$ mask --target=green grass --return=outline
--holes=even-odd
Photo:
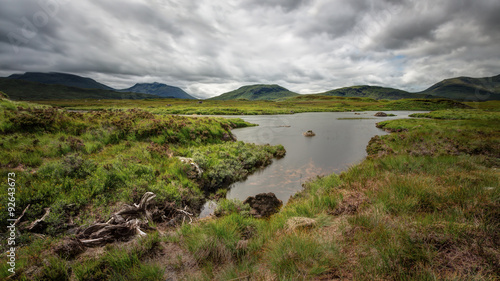
[[[144,262],[151,253],[154,253],[158,246],[160,241],[157,233],[138,240],[135,244],[125,247],[107,246],[105,254],[97,259],[90,258],[80,263],[75,263],[72,269],[76,280],[97,280],[101,279],[122,280],[164,280],[163,275],[163,269],[156,265],[150,264]]]
[[[0,169],[4,175],[15,172],[18,185],[16,191],[16,207],[17,215],[30,204],[22,220],[28,223],[40,217],[44,212],[44,208],[52,208],[42,233],[53,238],[64,236],[67,229],[77,226],[85,226],[97,221],[104,221],[123,204],[137,203],[146,191],[155,192],[157,202],[172,202],[179,208],[188,207],[197,213],[205,200],[205,195],[212,190],[227,188],[229,184],[246,176],[259,166],[268,165],[274,157],[282,156],[285,152],[282,146],[263,146],[236,142],[230,129],[253,125],[238,119],[155,115],[139,109],[121,110],[109,110],[85,113],[70,112],[52,107],[1,99]],[[35,263],[42,271],[40,279],[63,280],[70,276],[79,275],[77,279],[112,278],[119,280],[143,280],[147,275],[162,276],[162,271],[158,267],[143,264],[140,254],[130,255],[120,250],[107,251],[105,257],[97,261],[84,261],[81,266],[56,257],[50,259],[50,264]],[[19,272],[28,272],[24,278],[38,278],[36,274],[28,270],[31,265],[23,257],[52,247],[51,239],[39,241],[23,230],[17,239],[21,242],[23,258],[18,259]],[[199,161],[205,171],[202,177],[197,176],[191,165],[180,162],[178,156],[193,156]],[[2,226],[6,227],[8,215],[5,205],[0,205]],[[7,198],[7,189],[2,189],[1,195]],[[77,267],[70,272],[67,267]],[[227,174],[229,168],[233,169],[231,174]]]
[[[338,249],[334,243],[326,243],[323,241],[319,241],[314,236],[300,233],[294,234],[286,235],[270,245],[265,258],[268,262],[270,269],[279,280],[293,280],[308,279],[314,276],[320,276],[330,271],[341,263],[342,259],[340,256]]]
[[[378,111],[401,110],[435,110],[453,108],[463,108],[468,106],[455,101],[443,99],[412,99],[390,100],[377,100],[370,98],[348,97],[340,97],[305,95],[300,95],[285,100],[273,101],[257,100],[253,101],[245,100],[205,100],[201,103],[191,100],[167,99],[121,100],[64,100],[38,101],[38,103],[78,110],[103,110],[111,108],[122,109],[129,109],[138,108],[156,114],[213,115],[236,115],[289,114],[304,112],[333,112],[356,111]]]
[[[251,144],[246,144],[242,142],[236,142],[232,143],[226,143],[223,145],[214,145],[192,148],[188,154],[188,156],[193,158],[196,163],[205,171],[202,176],[203,185],[210,191],[215,191],[221,187],[225,187],[229,184],[245,178],[259,167],[267,165],[271,163],[274,157],[281,157],[285,155],[285,150],[283,146],[272,146],[268,145],[262,146]]]
[[[3,174],[15,169],[18,179],[17,202],[21,207],[33,204],[25,216],[28,222],[38,218],[49,205],[52,209],[44,240],[24,231],[19,238],[18,280],[66,279],[83,280],[164,280],[173,274],[185,280],[228,280],[249,277],[253,280],[494,280],[500,278],[499,264],[500,154],[499,115],[490,102],[481,109],[446,109],[458,105],[444,100],[398,101],[397,102],[322,98],[299,101],[309,103],[305,109],[345,102],[341,107],[368,107],[367,103],[406,107],[417,104],[444,109],[435,112],[413,115],[420,118],[384,121],[377,125],[392,134],[372,138],[367,147],[368,158],[340,174],[321,177],[304,184],[303,191],[295,195],[280,212],[267,219],[249,217],[249,207],[236,200],[220,200],[217,218],[205,220],[171,229],[158,226],[143,239],[109,245],[94,255],[82,255],[74,260],[62,259],[49,251],[60,240],[70,215],[78,226],[109,218],[118,203],[135,203],[146,190],[156,192],[158,200],[194,206],[204,201],[206,190],[222,194],[225,183],[243,178],[255,168],[284,153],[282,146],[258,146],[232,141],[230,128],[249,125],[240,120],[233,120],[160,115],[144,110],[127,110],[128,102],[105,101],[98,107],[112,104],[121,110],[74,113],[48,108],[19,109],[10,102],[3,100],[1,146]],[[265,111],[284,102],[227,102],[244,113],[259,108]],[[191,166],[181,163],[175,156],[193,157],[205,171],[202,177],[196,177]],[[312,218],[316,223],[310,227],[290,230],[288,221],[297,217]],[[215,110],[220,101],[199,104],[205,110]],[[7,278],[5,257],[1,257],[0,278]],[[0,221],[6,222],[4,205],[0,205]],[[178,101],[173,107],[182,108],[184,101]],[[19,124],[30,124],[30,131]],[[154,104],[145,100],[141,106]]]
[[[478,109],[480,109],[492,111],[500,111],[500,101],[488,101],[484,102],[465,102],[464,104],[468,105],[473,108]]]

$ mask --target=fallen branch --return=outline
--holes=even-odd
[[[180,209],[177,209],[175,210],[183,214],[184,214],[183,221],[184,224],[185,219],[186,215],[190,220],[189,224],[191,224],[193,220],[192,217],[194,215],[184,210]]]
[[[77,237],[85,246],[90,247],[99,246],[116,241],[125,241],[136,236],[146,236],[146,233],[142,229],[148,228],[148,222],[153,220],[153,214],[149,209],[151,202],[156,196],[153,192],[146,192],[142,197],[138,204],[134,203],[133,205],[125,205],[123,209],[113,214],[109,220],[105,223],[97,223],[92,225],[77,233]]]
[[[45,208],[45,213],[41,218],[34,221],[33,221],[27,229],[29,231],[31,231],[36,228],[39,224],[43,222],[50,213],[50,208]]]
[[[168,225],[174,225],[181,221],[184,222],[189,217],[189,223],[193,222],[194,214],[187,211],[187,206],[182,209],[176,209],[174,203],[166,203],[160,210],[157,205],[152,205],[152,200],[157,196],[151,192],[146,192],[142,197],[139,203],[135,203],[131,205],[126,205],[120,210],[112,215],[110,219],[104,223],[96,223],[76,233],[77,238],[87,247],[92,247],[99,246],[116,241],[125,241],[134,237],[147,235],[143,230],[149,228],[148,223],[152,221],[161,222],[168,221]]]
[[[16,220],[14,223],[14,225],[17,225],[20,221],[29,207],[30,207],[30,204],[28,204],[26,208],[25,208],[21,214]]]

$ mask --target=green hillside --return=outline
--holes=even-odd
[[[287,89],[275,84],[271,85],[258,84],[254,85],[245,86],[241,87],[236,90],[222,94],[221,95],[210,99],[212,100],[281,100],[299,95],[299,94],[292,92]]]
[[[26,81],[42,83],[45,84],[62,85],[70,87],[75,87],[88,89],[115,90],[108,86],[98,82],[90,78],[67,73],[49,72],[50,73],[34,72],[27,72],[23,74],[13,74],[8,77],[10,79],[17,79]]]
[[[428,98],[433,96],[428,96],[420,94],[410,93],[402,90],[377,86],[359,85],[361,86],[354,86],[341,88],[332,90],[322,93],[316,94],[319,95],[328,96],[351,97],[365,97],[375,99],[386,99],[393,100],[411,98]]]
[[[160,97],[169,98],[194,99],[196,99],[185,92],[185,91],[177,87],[172,86],[161,83],[155,82],[153,83],[137,83],[132,87],[118,91],[123,92],[128,92],[148,94],[155,95]]]
[[[492,100],[500,100],[500,75],[482,78],[461,77],[446,79],[419,93],[421,94],[444,97],[459,100],[481,101]]]
[[[134,99],[157,98],[159,96],[137,93],[128,93],[118,92],[111,90],[89,89],[85,89],[60,85],[54,85],[7,78],[0,78],[0,90],[7,94],[12,100],[43,100],[66,99]]]

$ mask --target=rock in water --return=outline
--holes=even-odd
[[[384,112],[378,112],[373,116],[380,117],[387,117],[387,114]]]
[[[242,203],[249,204],[251,208],[250,214],[257,218],[268,217],[273,214],[278,212],[283,204],[283,202],[276,197],[274,193],[271,192],[267,193],[262,193],[258,194],[254,197],[250,196]]]
[[[316,135],[312,130],[308,130],[308,131],[303,133],[303,135],[307,137],[311,137]]]

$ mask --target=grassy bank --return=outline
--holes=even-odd
[[[96,222],[104,222],[125,203],[130,204],[138,202],[146,191],[155,192],[158,204],[171,203],[177,208],[197,213],[209,194],[225,189],[230,184],[245,177],[259,167],[270,164],[273,157],[282,157],[285,152],[282,146],[260,146],[236,141],[230,129],[252,125],[240,119],[210,118],[191,118],[180,116],[159,116],[140,109],[120,110],[107,110],[87,113],[69,112],[51,107],[28,103],[15,102],[2,98],[0,102],[0,170],[6,182],[8,173],[14,173],[16,182],[15,199],[15,218],[26,208],[16,240],[19,249],[17,263],[18,279],[44,278],[54,280],[50,272],[33,274],[29,272],[30,267],[44,267],[44,257],[50,250],[52,244],[67,236],[68,230],[89,225]],[[7,210],[8,188],[3,188],[0,193],[4,202],[0,206],[1,229],[7,229],[9,214]],[[48,207],[50,212],[38,230],[31,232],[25,230],[33,220],[41,218]],[[49,260],[57,262],[56,268],[44,268],[49,271],[65,268],[67,262],[51,256]],[[184,162],[181,157],[191,157],[200,164],[201,174],[189,163]],[[0,276],[7,277],[6,263],[2,263]],[[2,240],[6,241],[8,233],[3,231]],[[7,250],[7,245],[2,243],[2,253]]]
[[[362,98],[354,97],[350,98],[327,96],[300,96],[282,101],[256,101],[234,100],[221,101],[217,100],[206,100],[202,101],[171,99],[133,100],[66,100],[38,101],[40,103],[72,109],[79,110],[101,110],[111,108],[129,109],[134,108],[139,108],[157,114],[185,114],[190,115],[194,114],[203,115],[239,115],[244,114],[248,115],[271,114],[288,114],[304,112],[324,112],[402,110],[434,110],[452,108],[459,108],[468,107],[468,105],[445,99],[415,99],[389,100],[377,100],[369,98]]]
[[[40,121],[30,121],[32,129],[26,131],[17,126],[17,120],[32,120],[31,112],[8,104],[4,108],[2,146],[2,169],[4,174],[13,170],[20,175],[19,205],[30,203],[38,206],[25,215],[28,221],[39,217],[47,205],[59,211],[49,221],[45,236],[25,233],[20,236],[16,279],[73,280],[238,280],[334,280],[494,280],[500,278],[500,186],[499,158],[500,150],[499,112],[486,109],[443,110],[414,116],[420,118],[380,122],[378,126],[393,133],[372,139],[367,147],[368,159],[341,174],[326,176],[304,184],[304,190],[298,194],[277,214],[266,220],[250,218],[248,207],[237,201],[223,199],[219,204],[219,218],[200,221],[175,228],[155,224],[146,237],[91,249],[71,259],[58,256],[52,249],[61,239],[61,221],[72,216],[74,223],[83,225],[92,221],[108,218],[119,202],[136,202],[145,190],[151,190],[159,195],[157,199],[195,206],[203,199],[202,185],[212,192],[229,181],[244,177],[256,166],[267,164],[271,158],[284,154],[281,147],[257,146],[231,141],[230,128],[248,125],[240,120],[231,120],[152,115],[144,110],[77,113],[48,109],[55,122],[40,125]],[[198,178],[189,165],[181,163],[175,155],[193,158],[205,172]],[[3,255],[0,276],[7,277]],[[54,154],[47,146],[62,149]],[[152,130],[156,124],[162,124],[159,131]],[[30,158],[32,154],[39,155],[40,159]]]

